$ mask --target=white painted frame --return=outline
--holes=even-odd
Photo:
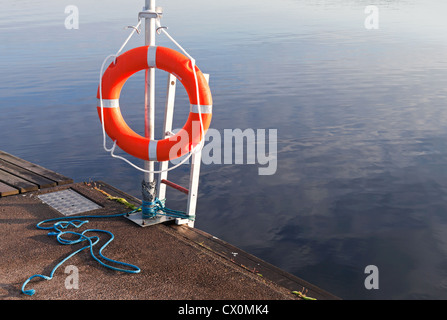
[[[190,160],[190,173],[186,214],[192,216],[196,216],[196,211],[198,195],[198,190],[200,175],[200,169],[202,157],[202,152],[201,150],[192,154]],[[163,129],[164,137],[165,138],[169,136],[172,129],[174,110],[175,95],[177,79],[171,74],[169,74],[167,85],[167,95],[165,107],[165,116]],[[160,162],[159,170],[164,170],[166,171],[159,173],[159,178],[157,182],[158,199],[165,199],[166,195],[166,185],[160,181],[167,180],[168,173],[166,170],[168,168],[169,161]],[[194,221],[187,219],[176,218],[176,224],[180,225],[185,224],[192,228],[194,227]],[[209,74],[204,74],[206,81],[209,82]]]

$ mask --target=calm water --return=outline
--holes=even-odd
[[[335,1],[280,0],[275,2],[254,0],[216,2],[202,1],[159,0],[165,12],[162,22],[196,59],[201,69],[210,74],[214,103],[213,127],[221,132],[225,129],[278,129],[277,172],[269,176],[258,176],[258,165],[214,164],[202,166],[197,227],[225,240],[345,299],[447,299],[447,36],[446,3],[441,0],[376,1],[380,17],[378,30],[367,30],[364,26],[366,1],[343,0]],[[66,2],[15,0],[0,2],[0,149],[40,164],[80,181],[103,180],[140,198],[141,173],[119,160],[113,159],[102,149],[101,129],[96,112],[96,92],[101,63],[108,54],[115,53],[130,32],[122,28],[134,23],[145,1],[72,1],[79,9],[79,30],[67,30],[64,25]],[[143,130],[143,74],[137,74],[124,86],[121,101],[126,119],[136,131]],[[164,102],[165,74],[157,74],[157,129],[159,133]],[[379,269],[379,290],[366,290],[364,268],[375,264]],[[176,125],[181,126],[188,108],[185,94],[180,90],[177,102]],[[185,199],[174,192],[168,194],[168,207],[184,210]],[[171,180],[187,185],[187,166],[170,173]],[[134,36],[127,49],[144,44],[143,36]],[[157,45],[172,46],[164,36],[158,36]]]

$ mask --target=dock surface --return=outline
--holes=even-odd
[[[28,168],[34,169],[34,185],[42,176],[56,184],[49,185],[42,183],[37,189],[27,190],[12,186],[10,174],[19,179],[20,173],[16,167],[24,168],[19,162],[13,163],[15,167],[0,172],[0,179],[5,185],[19,191],[0,196],[0,251],[2,255],[0,262],[0,298],[7,300],[174,300],[298,300],[302,299],[292,291],[305,291],[307,296],[321,300],[333,300],[337,297],[238,248],[203,231],[185,226],[174,225],[173,221],[142,228],[125,217],[93,218],[80,229],[100,229],[112,232],[115,238],[102,253],[109,258],[138,266],[142,271],[134,274],[112,270],[101,265],[93,259],[88,251],[84,250],[71,258],[58,268],[51,280],[34,278],[25,287],[36,291],[33,296],[24,295],[21,290],[24,282],[33,275],[40,274],[49,276],[54,267],[65,257],[86,244],[64,245],[58,243],[55,236],[47,235],[48,231],[36,228],[36,224],[42,220],[64,216],[60,210],[49,204],[45,195],[52,196],[69,189],[95,205],[76,215],[98,215],[102,216],[124,213],[131,211],[126,205],[107,196],[123,198],[129,203],[139,207],[141,201],[104,182],[76,183],[64,177],[59,184],[48,175],[51,171],[24,161],[28,167],[22,172],[28,174]],[[71,273],[65,273],[67,266],[74,266],[78,272],[78,288],[65,284]],[[101,239],[95,251],[110,238],[101,234]],[[6,161],[5,168],[13,162],[0,157],[0,164]],[[36,173],[37,168],[43,172]]]
[[[58,185],[62,185],[72,183],[73,180],[55,172],[30,162],[22,159],[0,150],[0,197],[8,196],[53,187]]]

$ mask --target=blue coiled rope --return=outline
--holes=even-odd
[[[85,241],[89,244],[75,251],[66,257],[54,267],[49,276],[38,274],[36,274],[30,277],[23,283],[22,288],[23,293],[31,296],[35,293],[35,289],[25,290],[25,286],[34,278],[39,277],[48,280],[52,279],[56,270],[65,262],[78,253],[90,247],[91,256],[102,265],[110,269],[130,273],[139,273],[141,270],[137,266],[130,264],[118,261],[106,257],[101,253],[105,247],[113,241],[114,237],[113,233],[105,230],[97,229],[87,229],[81,233],[70,231],[65,231],[61,229],[66,229],[71,226],[77,228],[81,227],[84,224],[90,222],[87,220],[81,220],[79,219],[94,218],[107,218],[118,217],[134,213],[141,208],[138,208],[132,211],[120,214],[108,215],[91,215],[67,217],[62,217],[44,220],[38,223],[36,227],[43,230],[54,230],[47,234],[51,236],[55,235],[58,242],[65,245],[73,245]],[[130,269],[117,268],[100,260],[93,252],[93,246],[99,242],[99,236],[86,236],[87,232],[106,233],[111,237],[99,250],[98,255],[103,259],[109,262],[128,267]],[[64,238],[64,235],[74,235],[78,237],[73,240]],[[41,225],[50,222],[55,222],[52,226],[46,227]],[[71,221],[63,221],[69,219]]]
[[[40,274],[36,274],[28,278],[22,285],[22,292],[27,295],[31,296],[35,293],[34,289],[25,290],[26,285],[33,279],[38,277],[47,280],[51,280],[56,270],[65,262],[78,253],[88,248],[92,257],[103,266],[113,270],[129,273],[138,273],[142,270],[134,265],[105,257],[102,253],[105,247],[113,241],[114,237],[113,233],[105,230],[97,229],[88,229],[80,233],[78,232],[62,230],[71,227],[78,228],[90,221],[80,219],[103,218],[107,218],[118,217],[132,214],[145,208],[150,208],[148,212],[149,218],[160,214],[180,218],[192,219],[195,217],[187,215],[183,212],[166,208],[163,201],[161,201],[157,198],[154,202],[143,202],[143,205],[129,212],[119,214],[107,215],[90,215],[54,218],[41,221],[35,226],[39,229],[46,230],[54,230],[47,234],[53,236],[55,235],[58,242],[64,245],[73,245],[85,241],[89,244],[70,254],[61,261],[54,267],[49,276]],[[93,252],[93,246],[98,243],[100,238],[97,236],[86,236],[88,232],[105,233],[111,237],[100,249],[98,253],[99,257],[111,263],[117,264],[129,268],[119,268],[101,261]],[[78,236],[74,239],[70,239],[64,238],[65,235]],[[54,222],[52,226],[45,227],[41,225]]]

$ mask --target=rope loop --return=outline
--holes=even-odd
[[[105,215],[90,215],[66,217],[61,217],[44,220],[36,224],[37,228],[43,230],[49,230],[48,236],[56,236],[56,240],[61,244],[66,245],[72,245],[87,241],[87,245],[73,252],[63,259],[54,267],[49,276],[36,274],[28,278],[22,285],[22,293],[32,296],[36,291],[33,289],[25,290],[26,285],[34,278],[41,278],[47,280],[51,280],[56,270],[65,262],[78,253],[84,250],[89,249],[92,258],[105,267],[117,271],[128,273],[138,273],[142,270],[135,265],[111,259],[103,255],[102,252],[114,239],[114,234],[110,231],[98,229],[87,229],[82,232],[76,232],[68,230],[71,227],[77,229],[90,221],[84,219],[102,218],[110,218],[130,215],[140,210],[143,210],[143,218],[150,218],[159,215],[164,215],[176,218],[195,220],[195,216],[187,214],[181,211],[170,209],[165,206],[165,200],[156,199],[151,202],[143,201],[142,205],[129,212],[119,214]],[[93,246],[99,242],[100,237],[96,235],[88,236],[87,233],[102,233],[109,236],[109,240],[99,249],[98,258],[93,251]],[[48,226],[43,226],[49,223],[54,223]],[[125,267],[125,268],[113,266],[118,265]],[[101,261],[106,260],[108,263]]]
[[[55,235],[58,242],[64,245],[73,245],[86,241],[87,245],[73,252],[63,259],[54,267],[49,276],[40,274],[36,274],[28,278],[22,285],[22,293],[31,296],[36,293],[34,289],[25,290],[26,285],[34,278],[41,278],[47,280],[51,280],[53,277],[56,270],[65,262],[78,253],[88,248],[92,257],[92,258],[105,267],[117,271],[128,273],[138,273],[142,270],[135,265],[111,259],[103,255],[102,251],[114,240],[114,234],[106,230],[96,229],[86,229],[82,233],[66,230],[70,227],[79,228],[90,221],[86,220],[80,220],[87,218],[105,218],[118,217],[134,213],[142,207],[138,207],[137,209],[122,214],[104,215],[90,215],[84,216],[62,217],[44,220],[39,222],[36,226],[38,229],[45,230],[53,230],[47,234],[54,237]],[[109,235],[109,240],[99,249],[98,258],[93,251],[93,246],[99,242],[100,237],[96,235],[88,236],[87,233],[103,233]],[[50,226],[45,227],[41,225],[52,222],[55,222]],[[123,266],[125,268],[113,266],[115,265]],[[70,238],[65,237],[63,236],[70,235]],[[107,264],[99,259],[107,261]],[[64,221],[68,219],[71,221]]]
[[[160,36],[161,33],[161,29],[167,29],[169,28],[165,26],[161,26],[157,28],[156,31]]]

